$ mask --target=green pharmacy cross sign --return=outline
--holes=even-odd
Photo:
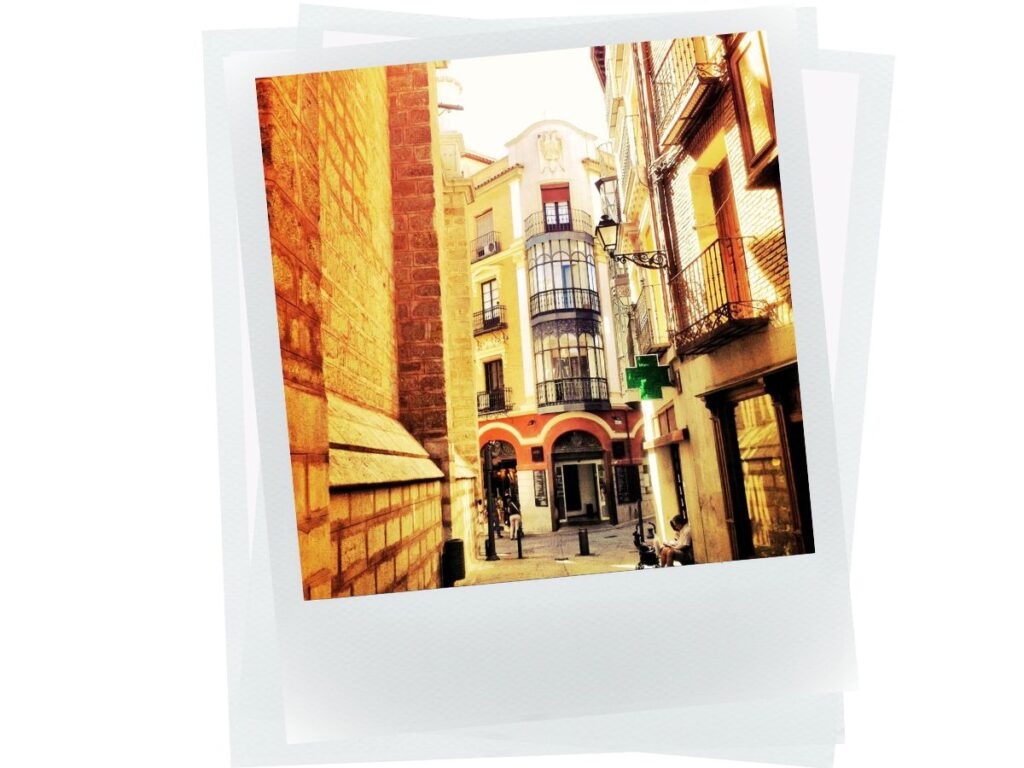
[[[640,389],[641,400],[656,400],[662,398],[662,387],[672,386],[667,366],[658,366],[658,355],[638,355],[635,359],[636,363],[635,367],[625,369],[627,385],[631,389]]]

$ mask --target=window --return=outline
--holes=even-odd
[[[683,517],[684,521],[688,521],[688,516],[685,497],[685,493],[680,458],[680,447],[678,443],[674,443],[669,447],[673,470],[674,483],[679,511],[679,515]]]
[[[484,327],[500,322],[499,296],[498,293],[498,284],[496,279],[492,279],[481,284],[481,293],[483,316]]]
[[[504,389],[503,370],[502,360],[499,359],[487,362],[484,364],[485,382],[487,392],[496,392]]]
[[[493,210],[489,210],[475,218],[476,237],[473,242],[473,249],[477,258],[483,258],[494,254],[500,251],[500,245],[497,234],[494,230],[494,221]]]
[[[488,211],[476,217],[476,234],[478,238],[492,233],[494,229],[493,220],[493,210],[488,210]]]
[[[658,426],[658,437],[664,437],[669,435],[677,429],[677,425],[675,415],[675,409],[673,405],[670,405],[659,413],[656,418],[656,422]]]
[[[535,315],[545,312],[570,309],[583,309],[599,311],[599,303],[594,262],[591,246],[583,240],[550,240],[530,248],[529,256],[529,271],[531,302],[531,313]]]
[[[562,402],[572,402],[608,399],[605,375],[603,342],[597,320],[551,320],[534,327],[533,342],[538,390],[538,404],[544,405]]]
[[[771,83],[766,51],[761,33],[748,34],[740,39],[730,63],[737,114],[748,171],[755,177],[775,158],[776,138]]]
[[[571,229],[571,218],[569,206],[569,185],[562,185],[542,187],[541,194],[544,211],[545,227],[546,232],[559,231],[565,231]]]

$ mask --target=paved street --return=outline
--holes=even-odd
[[[628,522],[618,526],[602,525],[588,527],[591,556],[579,556],[578,526],[564,526],[557,532],[526,535],[523,540],[523,560],[518,560],[516,542],[506,538],[496,539],[497,553],[501,559],[497,561],[467,560],[467,578],[456,585],[463,586],[542,578],[634,570],[638,557],[631,537],[636,523]]]

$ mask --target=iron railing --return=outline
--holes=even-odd
[[[561,288],[542,291],[532,294],[530,298],[530,306],[531,316],[535,316],[549,312],[569,310],[587,310],[595,312],[600,312],[600,305],[598,293],[590,289],[576,288]]]
[[[668,347],[667,340],[656,329],[655,309],[653,305],[653,296],[654,286],[644,285],[641,290],[637,301],[632,308],[635,320],[637,351],[638,354],[646,354],[659,353]]]
[[[671,278],[670,282],[680,316],[679,331],[674,339],[680,353],[699,354],[710,351],[745,333],[768,322],[769,305],[766,301],[752,299],[746,267],[744,237],[718,239]]]
[[[473,323],[474,335],[478,335],[502,329],[507,327],[506,316],[506,306],[502,304],[495,304],[479,312],[474,313],[473,318]]]
[[[508,387],[504,387],[477,393],[477,409],[479,415],[505,412],[512,409],[511,389]]]
[[[725,75],[725,63],[720,59],[705,61],[699,60],[698,51],[693,38],[674,39],[656,72],[654,80],[655,92],[655,109],[659,135],[664,137],[672,126],[672,122],[679,116],[685,118],[689,117],[691,102],[701,95],[702,90],[700,86],[722,81]]]
[[[471,255],[475,261],[497,253],[501,251],[500,238],[499,232],[492,231],[481,235],[471,242]]]
[[[608,386],[606,380],[602,378],[564,378],[554,380],[538,382],[537,387],[537,400],[540,407],[567,403],[608,401]]]
[[[527,217],[524,222],[524,235],[527,239],[543,234],[555,232],[578,232],[593,236],[594,230],[590,215],[584,210],[561,208],[557,211],[538,211]]]

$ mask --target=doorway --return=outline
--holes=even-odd
[[[739,219],[734,198],[732,181],[727,161],[723,161],[711,174],[709,179],[718,240],[719,257],[713,266],[712,273],[718,292],[724,294],[720,298],[721,303],[747,305],[751,300],[744,245],[740,229]]]
[[[587,461],[562,461],[557,463],[555,468],[556,486],[556,502],[558,509],[560,523],[568,524],[596,523],[610,520],[605,494],[605,470],[603,460],[589,460]]]

